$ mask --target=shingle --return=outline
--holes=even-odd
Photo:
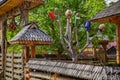
[[[41,30],[39,29],[37,24],[33,23],[29,23],[28,25],[24,26],[24,27],[16,36],[11,39],[11,42],[20,41],[40,41],[43,42],[41,41],[48,42],[52,42],[53,40],[51,37]]]

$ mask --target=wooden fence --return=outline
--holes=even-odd
[[[23,75],[24,71],[23,70],[23,59],[22,54],[7,54],[6,59],[6,74],[5,72],[6,76],[6,80],[16,80],[14,79],[18,80],[22,80],[23,78],[24,73]]]
[[[91,65],[79,64],[67,62],[56,61],[50,60],[44,60],[36,59],[33,59],[29,60],[25,67],[27,69],[29,69],[27,76],[28,74],[28,80],[41,80],[39,79],[46,80],[82,80],[80,79],[87,80],[120,80],[120,67],[114,66],[113,67],[107,66],[97,66]],[[69,78],[71,79],[68,79]]]

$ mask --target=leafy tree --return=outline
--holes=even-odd
[[[84,26],[86,21],[89,21],[96,13],[100,11],[106,7],[105,1],[103,0],[46,0],[45,4],[43,4],[43,5],[36,8],[30,11],[29,16],[29,22],[33,21],[37,23],[40,27],[40,29],[44,31],[51,36],[54,40],[53,45],[49,46],[51,47],[46,47],[43,49],[47,51],[51,50],[49,51],[54,51],[59,53],[63,53],[64,50],[61,43],[59,36],[60,36],[59,31],[59,27],[57,23],[56,25],[56,21],[52,20],[50,20],[49,16],[48,18],[48,14],[51,10],[52,12],[56,6],[59,9],[61,18],[60,18],[63,28],[63,34],[65,33],[66,29],[66,17],[63,15],[65,15],[65,11],[68,9],[72,10],[73,12],[71,19],[72,21],[72,30],[74,29],[75,23],[75,16],[78,11],[80,14],[80,20],[79,20],[77,25],[79,42],[80,42],[79,49],[77,50],[79,50],[84,47],[85,44],[87,40],[86,34]],[[99,24],[97,23],[92,23],[89,33],[91,37],[97,33],[98,27]],[[106,25],[111,27],[109,29],[105,31],[105,33],[110,33],[108,32],[112,33],[114,29],[115,32],[115,29],[110,25],[108,24]],[[73,42],[75,42],[75,35],[73,38]],[[41,47],[37,47],[37,49],[41,50]],[[10,35],[7,36],[9,37],[7,38],[11,39]],[[8,32],[8,34],[11,34],[13,37],[12,33]],[[15,31],[15,35],[17,32],[18,31]],[[112,38],[111,35],[110,37]],[[109,35],[111,34],[107,34]]]
[[[48,16],[48,12],[53,11],[55,7],[59,8],[61,18],[60,18],[63,28],[63,33],[65,33],[66,20],[64,14],[66,13],[64,13],[67,9],[71,9],[73,12],[73,14],[71,18],[72,22],[72,31],[75,24],[75,16],[78,11],[80,14],[80,20],[79,20],[77,25],[78,30],[78,34],[80,43],[79,48],[80,50],[85,44],[86,40],[86,36],[83,36],[86,34],[84,29],[84,25],[87,20],[88,20],[99,11],[103,9],[104,7],[105,9],[105,4],[104,0],[100,1],[102,0],[96,0],[98,1],[94,0],[47,0],[45,4],[44,5],[39,7],[35,9],[30,12],[30,21],[36,21],[40,26],[40,28],[50,35],[51,35],[54,40],[54,42],[52,46],[52,49],[50,49],[58,52],[61,53],[63,52],[63,48],[60,42],[60,40],[59,35],[60,37],[59,31],[59,27],[56,23],[55,21],[51,20],[50,19]],[[97,30],[98,23],[96,27],[91,27],[90,35],[92,35],[96,34]],[[73,40],[75,40],[75,37],[73,37]],[[92,31],[95,30],[94,32]],[[94,26],[93,24],[92,26]],[[82,40],[83,39],[85,40]]]

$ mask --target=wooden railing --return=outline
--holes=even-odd
[[[13,80],[17,79],[18,80],[22,80],[23,78],[23,72],[24,74],[23,67],[23,59],[22,54],[7,54],[6,57],[6,74],[5,72],[6,76],[6,80]]]
[[[36,59],[33,59],[29,60],[25,67],[26,69],[30,69],[29,70],[27,74],[28,80],[40,80],[38,79],[47,80],[58,80],[56,79],[61,80],[79,80],[83,79],[88,80],[120,80],[120,74],[119,76],[120,71],[120,67],[116,66],[117,67],[113,66],[101,66],[89,65],[69,62],[58,61],[54,60],[44,60]]]

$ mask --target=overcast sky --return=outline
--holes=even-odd
[[[110,2],[115,2],[119,0],[105,0],[108,5]]]

